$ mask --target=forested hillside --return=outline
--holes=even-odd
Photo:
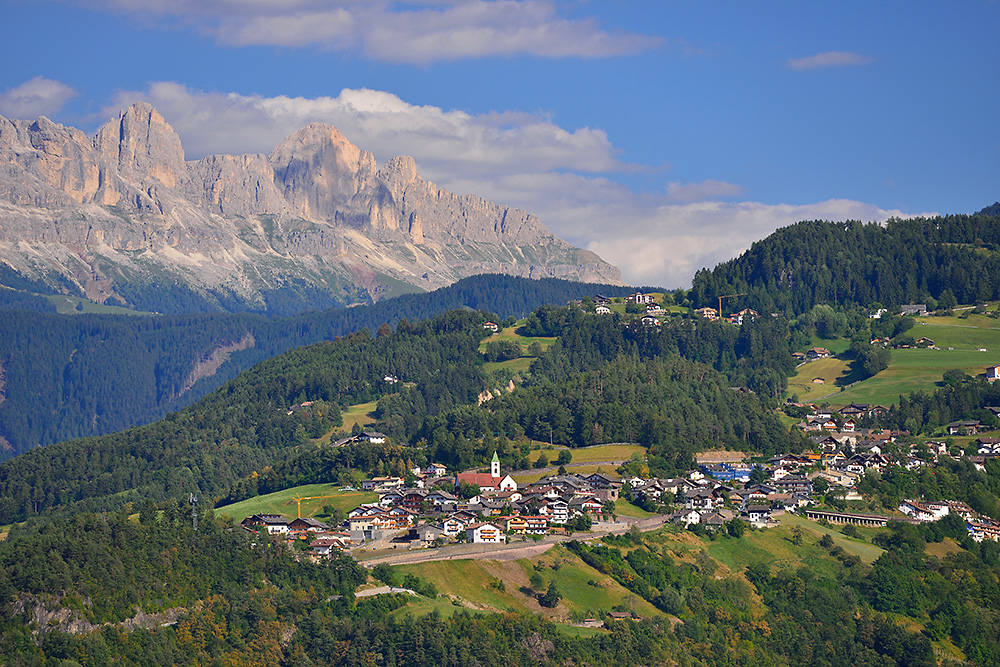
[[[534,280],[498,275],[469,277],[432,293],[407,295],[361,307],[320,311],[287,318],[269,318],[248,314],[214,314],[136,317],[101,315],[65,316],[20,310],[0,310],[0,461],[33,447],[78,437],[109,433],[157,419],[174,410],[187,406],[254,364],[293,348],[366,329],[374,333],[382,324],[421,320],[455,308],[480,309],[503,317],[522,317],[540,305],[578,299],[600,291],[613,295],[624,294],[624,288],[546,279]],[[44,299],[28,304],[15,292],[0,291],[0,296],[9,295],[6,306],[43,311]]]
[[[568,336],[539,357],[518,390],[479,407],[476,399],[483,390],[510,383],[510,374],[487,375],[478,349],[487,313],[455,310],[430,320],[380,327],[375,337],[365,332],[290,351],[259,364],[195,404],[153,424],[99,437],[64,442],[30,451],[0,466],[0,524],[58,508],[99,511],[144,498],[161,501],[195,490],[206,497],[238,499],[303,483],[336,479],[346,469],[375,472],[400,471],[430,455],[455,466],[480,463],[496,447],[510,464],[522,457],[511,441],[525,434],[573,446],[625,440],[639,441],[650,449],[653,465],[665,473],[690,465],[694,451],[707,447],[750,447],[774,452],[795,442],[758,394],[735,391],[730,380],[700,361],[728,359],[727,346],[756,341],[745,357],[776,374],[789,357],[781,323],[746,324],[747,334],[719,336],[718,326],[678,328],[679,339],[670,324],[661,331],[622,318],[590,315],[575,307],[542,308],[529,319],[527,327],[547,326]],[[350,455],[311,444],[311,439],[340,424],[341,411],[349,405],[378,400],[376,426],[390,435],[398,445],[417,445],[412,450],[387,447]],[[289,407],[309,401],[308,409],[291,411]],[[386,375],[396,376],[400,382],[385,382]],[[602,337],[600,344],[585,341]]]
[[[693,536],[632,534],[599,542],[570,542],[558,560],[564,564],[578,559],[626,587],[634,596],[654,603],[658,613],[641,620],[612,621],[597,636],[579,637],[541,616],[517,612],[404,615],[414,597],[397,595],[355,599],[352,593],[367,575],[350,557],[336,557],[321,565],[297,559],[289,549],[202,514],[197,533],[192,530],[186,506],[165,506],[160,514],[145,504],[136,524],[121,513],[42,521],[14,531],[0,547],[0,652],[10,665],[146,665],[306,665],[456,667],[479,664],[634,666],[654,664],[701,665],[825,665],[929,667],[937,663],[930,641],[954,641],[974,665],[996,665],[997,548],[973,543],[942,561],[924,554],[927,541],[941,542],[942,535],[898,525],[875,538],[887,551],[871,565],[811,535],[789,549],[794,559],[808,559],[817,569],[798,569],[765,562],[753,551],[761,539],[721,535],[710,542],[713,554],[734,550],[736,571],[721,568]],[[148,615],[144,624],[126,625],[138,608]],[[44,628],[30,621],[49,618]],[[548,578],[555,572],[539,563]],[[62,607],[65,617],[48,611]]]
[[[933,302],[946,304],[969,303],[1000,299],[1000,218],[990,208],[976,214],[888,221],[885,225],[812,221],[789,226],[754,244],[746,253],[713,269],[702,269],[694,277],[692,299],[698,306],[718,307],[718,296],[746,294],[737,300],[725,301],[724,308],[737,303],[764,312],[782,312],[792,318],[819,304],[868,307]]]
[[[194,490],[209,498],[224,496],[236,481],[283,459],[327,429],[340,423],[340,410],[348,405],[373,400],[398,388],[383,381],[386,374],[397,373],[428,404],[439,410],[474,401],[484,384],[477,349],[485,316],[475,311],[454,311],[412,326],[404,322],[394,334],[386,331],[374,338],[365,332],[284,353],[254,367],[195,404],[155,423],[104,436],[64,442],[29,451],[0,465],[0,523],[6,523],[59,506],[96,511],[117,508],[130,501],[176,499]],[[289,407],[307,400],[315,402],[309,409],[292,412]],[[382,462],[392,457],[383,451]]]

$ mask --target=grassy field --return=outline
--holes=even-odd
[[[638,454],[645,458],[646,450],[638,445],[596,445],[596,446],[574,449],[570,449],[572,456],[572,463],[588,463],[610,461],[629,461],[633,455]],[[533,464],[543,452],[550,462],[554,462],[563,447],[556,447],[552,449],[546,449],[534,450],[529,453],[529,459]]]
[[[617,605],[630,605],[638,615],[647,616],[658,613],[654,607],[631,593],[605,575],[592,568],[558,544],[537,558],[514,561],[466,560],[442,561],[400,566],[402,572],[416,574],[435,584],[439,592],[448,598],[458,598],[464,606],[490,611],[527,610],[544,614],[554,619],[564,619],[572,612],[595,612],[608,610]],[[554,609],[541,608],[531,594],[529,578],[537,570],[542,576],[546,587],[553,580],[563,596],[562,602]],[[439,601],[417,600],[405,609],[412,614],[425,613],[433,609],[446,613]],[[575,635],[580,629],[567,625],[567,631]],[[498,581],[503,581],[503,589],[491,584]]]
[[[742,572],[749,564],[764,563],[782,568],[795,569],[804,566],[821,575],[832,576],[839,566],[826,550],[817,544],[824,534],[830,534],[835,544],[851,554],[857,554],[865,563],[871,563],[882,553],[881,549],[865,541],[846,537],[836,528],[827,528],[796,515],[788,514],[781,517],[781,526],[748,532],[743,538],[735,539],[724,537],[714,540],[699,537],[687,531],[676,533],[661,530],[651,538],[681,557],[691,557],[703,550],[732,573]],[[801,529],[803,538],[802,545],[796,546],[793,542],[793,529],[796,525]]]
[[[654,516],[654,514],[646,511],[632,504],[628,499],[620,497],[615,503],[615,511],[617,515],[621,516],[637,518],[646,518]]]
[[[800,401],[811,402],[828,395],[837,393],[840,389],[836,384],[838,380],[846,377],[849,371],[847,362],[842,360],[830,357],[802,364],[798,367],[796,376],[790,378],[787,391],[789,396],[797,395]],[[813,383],[813,378],[821,378],[825,381],[821,384]]]
[[[927,337],[933,340],[937,349],[914,348],[893,350],[889,367],[872,378],[844,387],[839,386],[850,381],[847,362],[831,358],[803,364],[789,381],[788,395],[797,395],[801,401],[823,400],[834,405],[861,403],[889,405],[897,403],[900,396],[918,391],[936,389],[946,371],[956,368],[973,376],[982,374],[987,365],[1000,362],[1000,321],[981,315],[971,315],[967,318],[953,317],[931,317],[917,318],[916,325],[907,333],[915,338]],[[827,341],[815,339],[813,343],[839,353],[849,345],[847,340]],[[824,379],[824,384],[813,384],[812,379],[819,377]]]
[[[485,351],[487,343],[502,340],[513,340],[519,343],[522,350],[522,354],[526,354],[527,348],[533,342],[539,342],[543,349],[547,349],[556,339],[555,337],[538,337],[524,336],[516,333],[516,329],[525,322],[522,320],[512,327],[503,328],[498,332],[482,340],[479,347],[480,354]]]
[[[84,298],[62,295],[49,295],[44,297],[56,307],[57,313],[62,314],[107,314],[130,315],[150,315],[151,313],[114,306],[96,303]]]
[[[527,349],[532,343],[537,341],[541,346],[543,350],[548,348],[556,339],[555,337],[539,337],[523,336],[516,333],[516,329],[524,324],[524,320],[520,320],[512,327],[505,328],[481,341],[479,348],[480,353],[485,352],[488,343],[503,340],[514,340],[520,345],[522,357],[501,362],[489,362],[483,365],[486,372],[493,372],[500,369],[504,369],[513,373],[522,374],[527,373],[535,357],[528,356]]]
[[[378,403],[374,401],[367,403],[354,405],[349,407],[342,413],[343,421],[342,426],[332,429],[313,441],[320,445],[327,445],[334,441],[334,435],[339,433],[350,432],[356,424],[363,429],[376,421],[372,415]]]
[[[982,374],[986,366],[1000,358],[1000,344],[996,355],[976,351],[958,350],[905,349],[893,350],[889,368],[873,377],[850,387],[830,398],[828,402],[837,404],[862,403],[889,405],[897,403],[899,396],[922,390],[935,391],[946,370],[959,369],[971,375]]]
[[[339,430],[351,431],[356,422],[362,428],[368,425],[372,424],[376,421],[371,415],[376,408],[376,401],[350,406],[343,414],[343,425]]]
[[[825,339],[815,336],[811,339],[810,347],[820,347],[825,348],[834,354],[840,354],[846,351],[850,346],[850,341],[842,338],[834,339]],[[800,350],[804,352],[807,350]]]
[[[248,499],[237,503],[216,509],[215,514],[228,516],[237,521],[258,513],[269,513],[278,514],[294,519],[297,515],[297,504],[294,499],[297,496],[306,497],[329,496],[312,500],[303,500],[301,504],[302,517],[312,517],[320,513],[324,505],[330,505],[346,512],[363,503],[373,502],[378,499],[377,494],[357,491],[341,491],[338,486],[331,484],[311,484],[297,487]]]

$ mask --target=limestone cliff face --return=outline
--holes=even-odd
[[[101,127],[93,138],[42,117],[34,121],[0,119],[0,261],[28,278],[75,283],[90,298],[101,301],[117,295],[116,286],[133,283],[153,285],[167,277],[196,291],[222,290],[248,302],[260,302],[262,291],[305,282],[347,303],[358,297],[377,298],[390,284],[407,283],[426,289],[437,287],[471,274],[489,272],[620,283],[620,272],[596,256],[554,237],[534,215],[471,195],[458,196],[421,178],[412,157],[397,156],[378,169],[373,155],[353,145],[333,126],[315,122],[286,138],[269,155],[213,156],[186,163],[180,138],[153,107],[137,103]]]

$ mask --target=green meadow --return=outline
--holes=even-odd
[[[216,514],[230,517],[235,521],[240,521],[246,517],[261,513],[279,514],[287,518],[297,518],[297,508],[296,497],[315,499],[301,501],[301,517],[312,517],[321,513],[323,506],[330,505],[346,512],[364,503],[377,501],[378,497],[376,493],[356,491],[343,491],[339,486],[332,484],[310,484],[296,487],[252,498],[215,509]]]

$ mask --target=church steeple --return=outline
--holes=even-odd
[[[500,460],[495,450],[493,456],[491,463],[491,476],[494,478],[498,478],[501,476],[500,469]]]

